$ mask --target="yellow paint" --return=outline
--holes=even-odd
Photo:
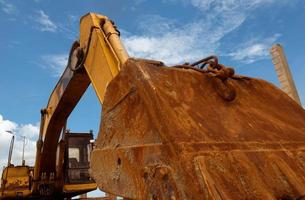
[[[30,167],[26,166],[19,166],[13,167],[15,166],[8,166],[10,167],[6,167],[3,171],[1,182],[5,184],[3,184],[2,183],[0,192],[1,190],[0,196],[1,198],[6,197],[13,197],[20,196],[25,197],[30,195],[31,193],[29,182],[30,182]]]
[[[38,188],[39,184],[54,184],[59,191],[63,188],[64,192],[76,192],[93,190],[97,188],[96,183],[71,184],[63,185],[64,180],[60,179],[52,180],[43,180],[43,177],[51,177],[45,173],[59,174],[56,170],[52,168],[56,163],[49,163],[55,159],[41,159],[56,156],[54,149],[46,148],[47,144],[52,144],[58,142],[60,133],[54,133],[53,129],[57,130],[55,124],[68,119],[59,118],[56,122],[51,120],[54,115],[57,120],[55,113],[67,112],[67,107],[74,108],[75,105],[64,105],[65,109],[60,104],[62,98],[70,99],[76,97],[72,95],[67,97],[63,94],[75,94],[80,89],[79,82],[72,82],[70,86],[70,81],[75,77],[79,80],[85,80],[89,77],[101,104],[103,103],[104,97],[108,83],[118,74],[124,62],[128,59],[128,55],[123,46],[119,38],[119,33],[111,21],[106,16],[90,13],[81,18],[80,29],[80,35],[79,39],[80,47],[86,55],[84,66],[87,73],[79,74],[75,76],[78,72],[74,72],[67,68],[54,91],[49,100],[46,112],[42,112],[42,116],[40,134],[36,156],[34,178],[33,185],[30,189],[28,170],[24,169],[16,169],[9,170],[8,174],[7,183],[4,187],[2,194],[11,195],[16,197],[16,193],[19,189],[25,195],[29,195],[32,189],[32,193],[39,193]],[[63,86],[69,82],[69,90]],[[46,153],[49,157],[45,157]],[[11,192],[10,188],[14,188]],[[89,42],[89,37],[92,40]]]
[[[86,183],[84,184],[65,184],[63,188],[64,192],[70,193],[71,192],[82,191],[95,190],[97,188],[97,184],[95,183]]]
[[[127,60],[128,56],[125,50],[118,37],[115,33],[115,30],[107,17],[96,14],[90,13],[81,18],[80,31],[80,47],[84,49],[84,53],[86,48],[90,45],[86,60],[84,64],[87,72],[90,78],[92,84],[99,99],[101,104],[103,103],[106,88],[108,84],[118,73],[123,63]],[[88,42],[90,35],[90,31],[92,27],[95,27],[92,32],[90,44]],[[104,26],[101,26],[101,23],[104,23]],[[106,36],[108,33],[108,37]]]

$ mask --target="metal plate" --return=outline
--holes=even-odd
[[[168,68],[155,63],[129,59],[117,77],[108,85],[103,108],[103,117],[96,148],[93,152],[91,166],[93,176],[100,188],[106,192],[133,199],[249,199],[273,199],[298,198],[305,194],[305,176],[303,168],[304,162],[303,153],[305,149],[305,113],[303,109],[282,91],[271,84],[263,80],[233,76],[225,83],[210,74],[188,69]],[[226,91],[222,84],[230,84],[237,94],[233,101],[226,101],[219,92]]]

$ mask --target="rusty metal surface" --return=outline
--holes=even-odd
[[[251,78],[230,77],[224,81],[217,77],[210,74],[190,69],[164,67],[159,63],[140,61],[129,59],[118,75],[108,86],[103,107],[103,117],[99,135],[91,157],[91,166],[92,174],[101,190],[131,199],[192,199],[196,200],[209,199],[301,199],[305,192],[305,113],[302,108],[284,93],[273,85],[265,81]],[[236,94],[233,99],[223,98],[222,94],[233,88]]]

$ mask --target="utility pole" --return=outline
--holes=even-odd
[[[9,152],[8,159],[8,166],[12,165],[11,164],[12,155],[13,151],[14,142],[15,136],[13,132],[11,131],[6,131],[6,132],[11,134],[12,135],[12,139],[11,140]],[[24,152],[25,150],[26,137],[24,136],[20,136],[23,140],[23,144],[22,159],[22,166],[25,166]]]
[[[22,158],[22,166],[25,166],[24,151],[25,149],[25,143],[26,137],[25,136],[21,136],[23,139],[23,145]]]
[[[13,151],[14,141],[14,135],[12,131],[6,131],[6,132],[11,134],[12,136],[10,146],[8,158],[8,162],[7,166],[9,167],[11,164],[12,155]]]
[[[283,47],[279,44],[274,44],[270,50],[271,58],[272,56],[272,61],[275,67],[275,69],[277,73],[279,81],[281,85],[281,89],[293,99],[301,106],[301,102],[291,73],[284,51]]]

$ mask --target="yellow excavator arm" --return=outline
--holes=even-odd
[[[102,103],[107,85],[118,73],[121,68],[123,63],[128,59],[128,54],[119,40],[120,33],[112,21],[104,16],[92,13],[89,13],[80,19],[80,36],[79,41],[74,43],[71,48],[68,65],[57,84],[50,97],[47,107],[41,110],[41,125],[39,137],[37,144],[37,149],[34,173],[34,182],[33,193],[37,193],[41,184],[46,185],[50,182],[54,183],[57,187],[61,187],[61,183],[56,183],[60,178],[62,168],[56,166],[56,162],[58,165],[62,164],[62,160],[56,161],[56,157],[57,149],[61,133],[70,114],[91,82],[100,102]],[[83,185],[78,188],[83,188]]]

